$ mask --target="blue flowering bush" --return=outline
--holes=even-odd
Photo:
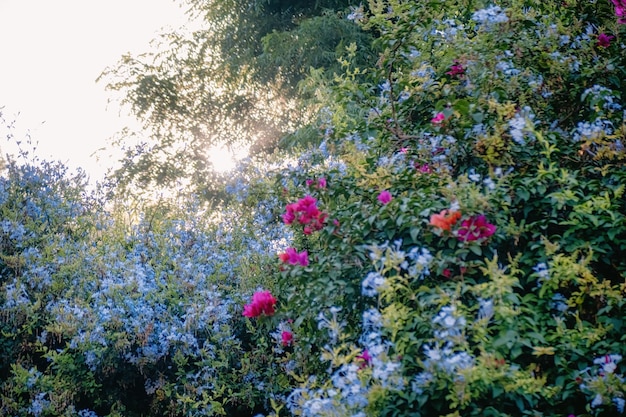
[[[0,182],[2,223],[1,289],[2,317],[0,407],[2,415],[45,416],[233,415],[271,409],[271,394],[284,395],[290,382],[284,369],[294,365],[287,346],[273,336],[264,336],[283,327],[279,316],[252,321],[242,316],[242,302],[260,286],[260,277],[269,264],[274,264],[278,232],[268,225],[260,203],[255,213],[238,208],[214,214],[207,213],[206,205],[186,196],[167,202],[141,204],[126,195],[120,199],[108,186],[92,191],[81,174],[71,175],[63,165],[34,159],[9,160]],[[265,278],[262,285],[271,288],[273,283]],[[247,253],[245,260],[236,253]]]

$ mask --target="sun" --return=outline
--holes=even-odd
[[[247,147],[228,147],[224,145],[217,145],[209,148],[209,159],[212,164],[215,171],[224,173],[231,171],[236,168],[237,162],[248,156],[249,152]]]

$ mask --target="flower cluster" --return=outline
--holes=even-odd
[[[309,264],[308,255],[307,251],[298,252],[295,248],[291,247],[286,249],[284,253],[279,254],[279,257],[282,262],[294,265],[308,266]]]
[[[251,318],[255,318],[261,316],[261,315],[270,316],[274,315],[275,311],[275,305],[277,301],[271,294],[270,291],[258,291],[253,294],[252,302],[244,306],[243,316]]]
[[[445,231],[451,231],[452,226],[461,218],[461,213],[458,211],[444,209],[440,213],[431,215],[430,220],[430,224],[441,229]]]
[[[579,388],[592,399],[590,404],[593,410],[603,406],[613,406],[620,414],[624,414],[626,403],[626,382],[623,376],[616,373],[617,365],[622,359],[621,354],[607,354],[597,358],[593,362],[596,366],[583,369],[578,380],[580,384]]]
[[[391,202],[392,198],[393,198],[391,194],[388,190],[384,190],[378,194],[377,199],[381,204],[385,205]]]
[[[303,232],[308,235],[315,231],[322,229],[328,215],[327,213],[320,211],[317,205],[317,200],[313,197],[308,195],[296,202],[286,206],[286,211],[283,215],[283,220],[285,224],[290,225],[297,221],[299,224],[304,225]]]
[[[484,215],[477,215],[463,220],[458,228],[454,233],[460,241],[469,242],[488,238],[494,234],[496,230],[496,226],[488,222]],[[444,231],[452,232],[452,228],[459,220],[462,216],[458,210],[446,209],[438,213],[431,215],[429,223],[433,226]]]
[[[605,48],[608,48],[610,45],[613,38],[614,40],[614,36],[603,33],[598,34],[597,42],[598,46]]]
[[[614,5],[615,9],[615,13],[618,19],[618,23],[622,24],[626,24],[626,1],[624,0],[611,0]]]
[[[446,118],[445,114],[441,112],[439,112],[431,119],[431,123],[438,125],[442,124],[445,120]]]
[[[463,221],[457,231],[457,236],[459,240],[467,242],[471,241],[475,241],[488,238],[494,234],[496,230],[496,226],[488,222],[484,215],[477,215]]]
[[[308,188],[312,186],[319,189],[325,189],[327,186],[327,182],[326,178],[322,177],[316,180],[311,179],[307,179],[305,182]]]
[[[465,69],[461,63],[460,63],[456,59],[453,65],[451,65],[450,69],[446,74],[451,76],[454,77],[460,77],[465,74]]]

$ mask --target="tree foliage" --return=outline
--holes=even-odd
[[[237,144],[253,145],[252,152],[272,151],[282,137],[309,122],[312,116],[311,109],[303,106],[304,95],[297,89],[298,83],[306,77],[311,68],[323,69],[331,76],[340,69],[338,61],[350,43],[360,45],[360,60],[367,60],[371,36],[343,18],[342,9],[351,4],[351,0],[307,2],[255,1],[241,0],[201,1],[188,1],[190,18],[200,22],[200,27],[189,33],[182,31],[162,35],[153,52],[136,56],[126,55],[113,67],[106,70],[101,77],[110,89],[122,92],[124,102],[142,123],[148,134],[138,138],[128,131],[122,133],[116,144],[125,150],[124,164],[117,174],[125,181],[144,186],[149,184],[172,185],[179,181],[188,182],[198,191],[206,191],[202,184],[212,175],[208,152],[211,146],[218,144],[232,145]]]

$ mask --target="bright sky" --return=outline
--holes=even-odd
[[[132,124],[132,118],[120,117],[117,104],[106,105],[111,93],[105,92],[103,83],[96,84],[95,80],[106,67],[114,65],[122,54],[129,52],[139,53],[148,50],[148,43],[164,28],[178,28],[186,22],[184,10],[173,0],[0,0],[0,105],[7,120],[15,119],[18,130],[29,131],[34,141],[39,143],[37,154],[40,158],[61,160],[71,167],[81,166],[95,179],[99,179],[115,159],[109,151],[91,155],[108,144],[108,139],[126,125]],[[14,151],[1,136],[0,151],[3,155]]]

